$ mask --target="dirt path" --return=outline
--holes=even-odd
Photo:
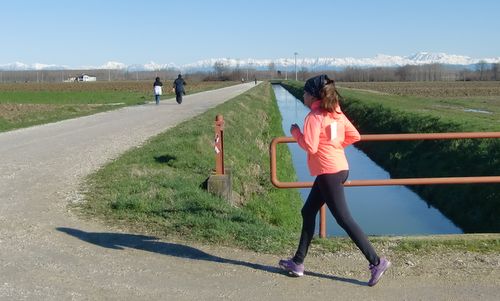
[[[500,293],[500,257],[469,254],[453,254],[430,256],[426,258],[393,258],[394,266],[375,288],[366,287],[368,276],[365,260],[357,252],[318,256],[313,254],[307,261],[307,276],[302,278],[288,278],[276,268],[277,256],[212,246],[195,245],[174,241],[163,241],[106,227],[97,222],[83,221],[67,209],[68,203],[79,199],[77,188],[82,178],[130,148],[141,144],[148,138],[225,101],[250,88],[254,84],[246,84],[187,96],[182,105],[177,105],[173,100],[163,101],[160,106],[150,105],[131,107],[81,118],[0,134],[0,300],[212,300],[216,299],[239,300],[310,300],[314,299],[357,300],[494,300]]]

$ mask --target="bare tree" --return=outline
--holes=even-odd
[[[269,76],[271,79],[274,75],[276,71],[276,66],[274,62],[270,62],[268,65]]]
[[[411,66],[407,65],[397,68],[396,73],[396,75],[399,81],[410,81],[410,72]]]
[[[500,79],[500,73],[499,75],[500,69],[499,71],[500,63],[496,63],[492,64],[492,80],[496,81]]]
[[[309,73],[308,68],[304,67],[300,67],[302,68],[298,71],[298,78],[303,81],[304,81],[309,77]]]
[[[227,74],[228,72],[228,68],[224,63],[223,61],[216,61],[214,64],[214,69],[216,77],[220,80],[227,80],[229,79]]]
[[[476,65],[476,69],[479,74],[479,80],[484,80],[484,74],[486,70],[487,63],[483,60],[480,60]]]

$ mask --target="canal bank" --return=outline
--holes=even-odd
[[[393,178],[493,175],[500,171],[500,139],[483,139],[481,140],[422,141],[410,142],[387,142],[379,143],[361,142],[356,145],[375,162],[389,172]],[[475,184],[473,185],[430,185],[409,187],[431,205],[436,207],[447,217],[466,232],[500,232],[500,221],[498,217],[500,213],[500,189],[498,184]],[[351,91],[342,91],[346,98],[342,106],[345,113],[354,121],[362,134],[387,133],[438,132],[459,132],[474,131],[474,128],[467,127],[467,123],[453,122],[435,117],[395,110],[378,103],[365,101],[364,94]],[[282,85],[301,100],[303,83],[297,82],[287,83]]]

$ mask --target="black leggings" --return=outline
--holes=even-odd
[[[366,236],[358,225],[351,216],[345,200],[343,183],[347,180],[348,174],[348,170],[332,174],[324,174],[317,176],[315,180],[309,195],[301,211],[303,222],[301,236],[298,248],[293,260],[297,264],[303,263],[314,234],[316,219],[317,214],[323,204],[326,204],[339,225],[346,231],[349,236],[361,251],[369,262],[374,265],[378,265],[379,258]]]

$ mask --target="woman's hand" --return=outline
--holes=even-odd
[[[300,132],[300,127],[295,123],[293,124],[292,124],[290,128],[290,132],[292,135],[293,137],[294,131],[296,131],[298,130],[299,134]]]

